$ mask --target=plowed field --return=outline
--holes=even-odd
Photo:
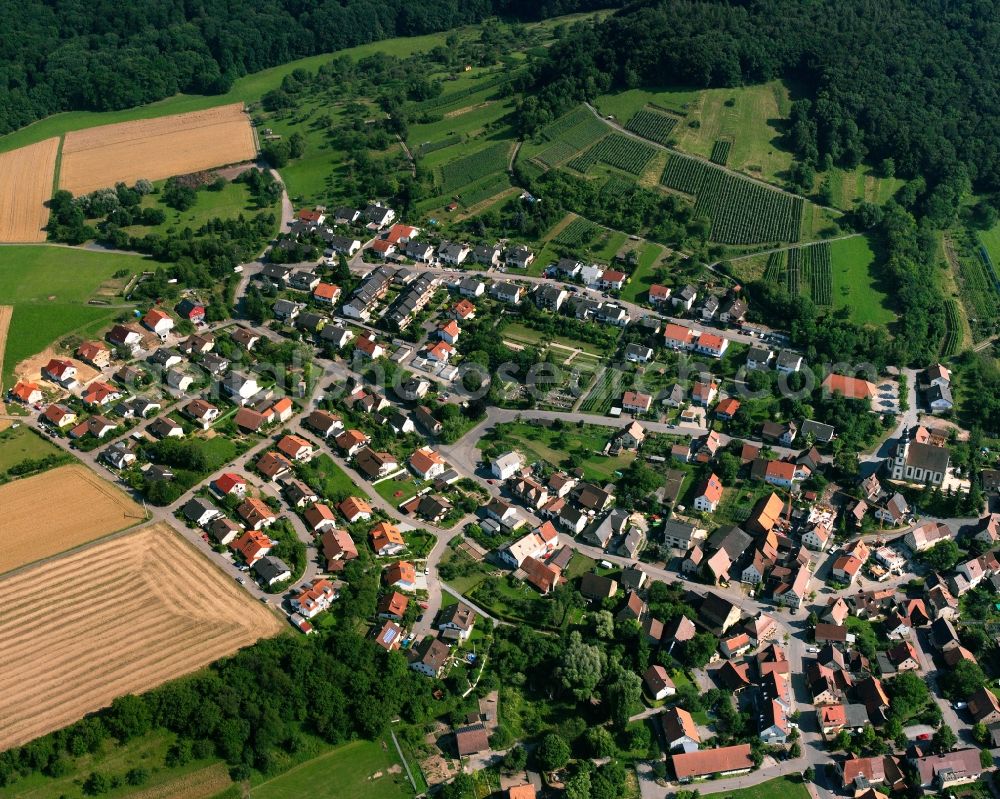
[[[0,486],[0,506],[3,510],[2,536],[0,550],[0,574],[91,541],[102,536],[138,523],[145,518],[143,509],[123,493],[81,465],[68,465]]]
[[[151,119],[133,121],[69,132],[64,137],[58,186],[78,195],[123,182],[130,185],[140,178],[156,180],[252,159],[256,156],[256,145],[252,127],[242,105],[238,103],[195,112]]]
[[[45,232],[41,229],[48,223],[48,210],[43,204],[51,198],[59,141],[56,136],[38,143],[0,154],[0,242],[19,242],[28,243],[45,241]]]
[[[167,525],[160,523],[73,553],[0,580],[0,652],[0,752],[62,727],[128,693],[139,693],[204,666],[259,639],[280,632],[284,627],[271,611],[251,599]]]

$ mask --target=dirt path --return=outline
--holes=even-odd
[[[4,355],[9,325],[11,321],[13,312],[13,306],[5,305],[0,305],[0,398],[5,390],[10,387],[3,386],[2,380],[4,360]],[[0,403],[0,414],[5,413],[6,410],[1,400]]]

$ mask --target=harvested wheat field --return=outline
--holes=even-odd
[[[46,235],[42,229],[48,222],[48,209],[43,204],[52,197],[54,175],[59,145],[58,136],[37,143],[0,154],[0,242],[21,242],[28,243],[45,241]]]
[[[130,185],[140,178],[155,180],[252,159],[257,151],[253,129],[242,105],[238,103],[195,112],[151,119],[133,121],[69,132],[64,137],[58,186],[78,195],[123,182]]]
[[[259,639],[279,632],[285,627],[269,609],[253,600],[167,525],[160,523],[74,552],[0,580],[0,652],[0,752],[62,727],[128,693],[139,693],[200,668]]]
[[[0,486],[0,505],[4,514],[2,546],[0,550],[0,574],[72,548],[141,522],[146,518],[143,509],[122,492],[81,465],[68,465]]]

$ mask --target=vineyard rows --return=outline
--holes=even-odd
[[[829,242],[824,242],[809,247],[807,251],[807,259],[810,263],[811,297],[815,304],[823,306],[829,306],[833,304],[831,249]]]
[[[728,161],[731,148],[731,142],[727,140],[718,140],[714,142],[710,158],[713,163],[720,165],[725,166]]]
[[[584,153],[568,163],[570,167],[584,174],[596,163],[601,162],[634,175],[640,175],[655,154],[655,150],[650,146],[639,141],[618,134],[614,134],[599,141]]]
[[[587,220],[579,217],[575,219],[554,238],[553,242],[572,248],[579,248],[589,244],[601,233],[602,228]]]
[[[458,196],[463,206],[467,208],[478,204],[510,188],[511,184],[506,174],[497,174],[476,185],[471,186],[465,191],[461,192]]]
[[[948,357],[956,354],[960,349],[962,337],[962,332],[957,301],[952,298],[945,299],[945,319],[946,331],[941,352],[942,357]]]
[[[571,158],[578,152],[577,148],[565,141],[557,140],[536,155],[535,159],[547,167],[551,168],[556,166]]]
[[[712,164],[672,153],[661,177],[661,183],[671,189],[693,195],[696,199],[695,211],[712,219],[711,240],[726,244],[753,244],[774,241],[799,241],[804,204],[802,199],[732,174]]]
[[[441,169],[442,177],[442,192],[449,193],[468,184],[479,180],[497,172],[506,172],[508,165],[508,157],[510,149],[510,142],[502,141],[491,145],[482,150],[444,164]]]
[[[630,191],[635,186],[631,181],[612,175],[606,180],[601,189],[602,194],[611,197],[621,197]]]
[[[975,340],[978,341],[993,334],[1000,319],[1000,296],[995,282],[992,276],[992,265],[979,241],[971,234],[967,234],[955,243],[960,246],[959,262],[961,271],[961,281],[960,292],[967,311]]]
[[[562,133],[577,125],[590,120],[596,120],[592,113],[582,106],[577,106],[576,108],[560,118],[554,121],[541,130],[541,135],[546,139],[550,141],[560,138]]]
[[[764,282],[785,282],[785,251],[776,251],[769,255],[763,276]]]
[[[801,274],[801,248],[796,248],[788,251],[788,265],[786,277],[786,285],[788,292],[793,296],[797,296],[800,290]]]
[[[673,190],[696,196],[701,188],[709,169],[704,163],[698,160],[677,155],[671,153],[660,180],[661,184]]]
[[[666,146],[670,140],[670,135],[677,125],[679,120],[675,117],[649,109],[643,107],[629,121],[626,128],[640,136]]]
[[[433,141],[423,143],[417,149],[417,157],[425,156],[431,153],[461,142],[461,136],[455,134]]]

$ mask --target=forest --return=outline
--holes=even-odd
[[[136,3],[31,0],[4,6],[4,46],[0,55],[0,135],[56,112],[72,110],[118,110],[159,100],[177,93],[220,94],[229,90],[236,78],[303,57],[338,50],[387,38],[426,34],[478,22],[492,16],[528,21],[615,5],[604,0],[483,0],[415,2],[411,0],[323,0],[305,5],[291,0],[260,0],[251,4],[216,0],[188,3],[177,0],[153,0]]]
[[[968,182],[987,193],[1000,189],[1000,146],[994,134],[1000,122],[996,91],[1000,70],[1000,4],[994,0],[970,0],[944,4],[936,0],[888,0],[879,4],[856,0],[760,0],[756,2],[661,0],[630,5],[602,22],[579,23],[521,78],[519,120],[523,132],[535,132],[574,104],[611,90],[647,86],[724,87],[784,78],[792,84],[795,103],[787,137],[798,158],[819,168],[831,163],[849,167],[891,159],[900,177],[924,176],[931,187],[924,210],[945,216],[954,205],[954,187]]]

